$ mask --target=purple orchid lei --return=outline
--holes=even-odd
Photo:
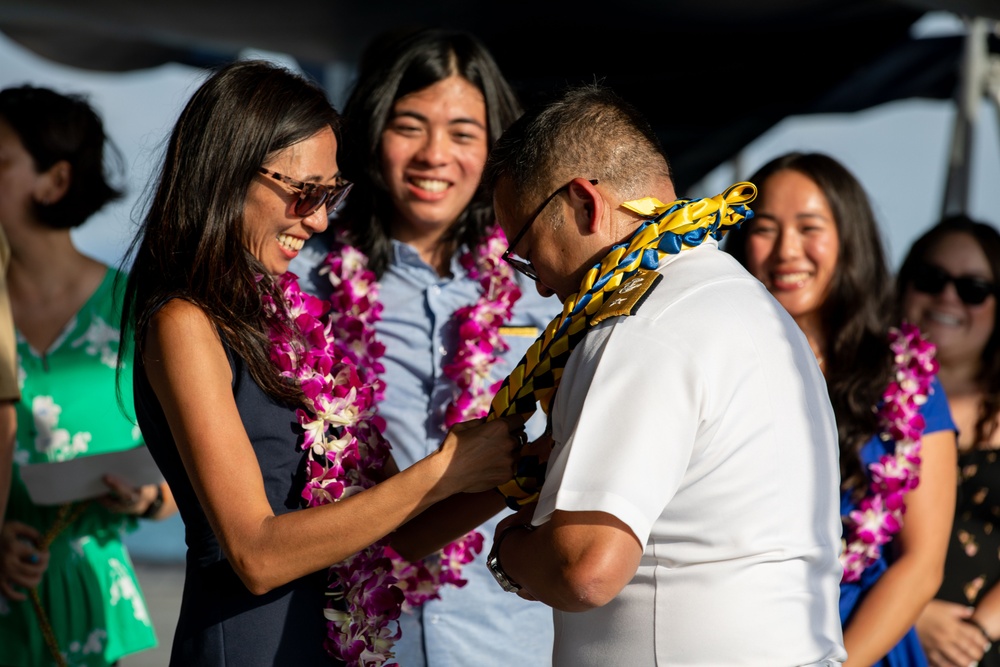
[[[895,374],[884,393],[878,411],[881,440],[895,442],[895,453],[883,455],[879,461],[869,465],[870,481],[869,492],[844,520],[845,539],[840,559],[844,569],[842,582],[857,582],[865,569],[880,558],[882,549],[902,527],[905,504],[904,495],[918,486],[920,470],[920,451],[925,422],[919,411],[931,392],[931,384],[938,369],[935,346],[924,338],[916,325],[905,323],[889,331],[889,344],[894,354]]]
[[[457,309],[452,317],[457,326],[459,341],[453,360],[443,368],[444,375],[455,383],[455,396],[446,409],[444,429],[460,422],[485,416],[499,383],[489,383],[489,373],[501,353],[509,349],[499,332],[501,327],[511,319],[513,306],[521,295],[513,271],[501,258],[507,244],[501,228],[495,226],[479,246],[462,254],[459,260],[471,279],[478,280],[481,288],[480,296],[474,304]],[[329,276],[332,288],[330,299],[334,335],[337,340],[350,341],[346,346],[364,351],[354,360],[368,371],[365,379],[377,387],[373,408],[384,395],[384,383],[379,376],[385,369],[378,361],[385,349],[377,340],[374,328],[382,309],[378,299],[378,286],[374,273],[367,269],[368,258],[341,237],[324,260],[321,272]],[[461,587],[468,582],[461,577],[462,569],[483,550],[484,539],[480,533],[473,531],[442,549],[438,556],[414,563],[405,560],[389,547],[384,550],[392,562],[394,575],[404,595],[403,610],[409,610],[439,596],[439,589],[446,584]]]
[[[341,335],[356,326],[356,321],[377,315],[377,304],[367,310],[364,294],[359,292],[355,309],[333,316],[327,303],[300,291],[296,275],[289,272],[275,279],[283,297],[281,304],[265,292],[262,299],[270,320],[271,357],[282,376],[298,383],[305,397],[307,408],[295,411],[304,435],[301,448],[307,452],[307,480],[301,496],[308,508],[339,501],[377,484],[389,456],[390,446],[382,436],[384,424],[375,409],[382,387],[371,374],[382,348],[373,340]],[[323,613],[328,621],[325,647],[331,655],[347,663],[364,667],[379,667],[393,657],[392,647],[400,635],[398,620],[404,598],[392,573],[392,563],[385,553],[385,541],[380,541],[329,568],[329,603]]]
[[[457,423],[486,416],[493,397],[502,382],[489,383],[490,371],[502,353],[510,349],[499,332],[501,327],[511,319],[513,307],[521,295],[512,267],[501,259],[507,247],[507,240],[502,230],[497,225],[474,252],[466,252],[459,259],[471,279],[480,281],[481,295],[474,304],[456,310],[453,317],[459,328],[459,346],[452,362],[444,367],[443,374],[454,382],[458,390],[455,398],[448,406],[445,419],[445,429]]]

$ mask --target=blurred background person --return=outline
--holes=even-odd
[[[840,435],[842,486],[841,514],[845,522],[845,576],[841,586],[841,618],[850,667],[927,664],[912,624],[940,585],[954,504],[956,450],[954,429],[943,390],[936,379],[923,377],[931,385],[927,400],[919,410],[925,421],[920,447],[919,486],[903,495],[905,510],[901,531],[883,523],[873,529],[879,539],[889,540],[873,558],[850,558],[863,543],[854,511],[872,502],[888,504],[890,495],[878,492],[872,482],[873,465],[903,455],[902,446],[880,424],[890,382],[895,379],[894,356],[887,333],[892,325],[892,288],[874,216],[862,186],[841,164],[826,155],[790,153],[767,162],[750,180],[759,188],[754,217],[727,237],[726,248],[757,277],[794,318],[804,333],[825,376]],[[895,469],[906,469],[910,463],[900,459]]]
[[[120,410],[116,395],[115,368],[120,339],[118,325],[120,299],[114,288],[119,272],[77,251],[69,233],[119,194],[106,180],[104,165],[108,144],[100,118],[84,99],[29,86],[0,90],[0,222],[13,250],[7,276],[17,341],[21,397],[17,405],[17,442],[9,504],[0,539],[0,664],[11,666],[59,664],[111,665],[122,657],[157,645],[154,630],[122,536],[137,526],[137,518],[162,518],[173,510],[172,496],[164,483],[135,488],[125,479],[105,478],[110,492],[96,502],[79,502],[61,506],[34,505],[18,473],[19,465],[53,462],[129,449],[144,443],[134,420]],[[130,397],[130,382],[122,390]]]
[[[945,218],[915,241],[902,264],[896,280],[903,317],[919,326],[936,345],[940,379],[958,430],[958,497],[942,586],[917,621],[917,631],[933,667],[965,666],[977,662],[984,667],[1000,666],[1000,585],[1000,463],[997,456],[1000,445],[1000,349],[996,281],[1000,271],[1000,234],[994,226],[963,217]],[[992,643],[993,647],[984,656],[984,648]]]
[[[560,303],[542,297],[499,258],[508,245],[496,225],[491,199],[479,183],[490,148],[521,111],[514,94],[487,50],[470,34],[429,29],[407,34],[386,34],[368,46],[355,87],[345,107],[344,145],[340,155],[345,177],[355,183],[351,196],[327,233],[315,236],[291,266],[306,290],[330,300],[336,312],[355,302],[354,292],[366,290],[371,310],[381,314],[364,330],[351,334],[385,348],[379,361],[385,394],[378,406],[395,459],[403,469],[435,450],[446,428],[457,421],[485,416],[496,384],[506,376],[551,318],[560,312]],[[499,517],[495,517],[439,555],[417,565],[397,561],[397,573],[407,590],[412,613],[403,614],[396,658],[407,667],[478,664],[550,665],[553,623],[549,609],[504,593],[495,583],[484,564]],[[337,267],[360,256],[372,274],[353,289]],[[500,494],[494,495],[494,513],[504,508]],[[540,432],[540,421],[529,425],[533,436]],[[369,293],[368,280],[378,281]]]

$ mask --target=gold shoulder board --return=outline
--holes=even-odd
[[[593,326],[611,317],[628,316],[637,312],[651,290],[662,279],[662,275],[655,270],[639,269],[634,275],[622,283],[608,298],[591,320],[589,325]]]

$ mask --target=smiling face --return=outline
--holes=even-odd
[[[296,216],[293,209],[299,195],[293,187],[259,173],[250,185],[244,208],[244,235],[246,247],[263,265],[271,275],[286,273],[290,262],[311,236],[326,229],[328,212],[323,205],[307,217]],[[262,166],[301,182],[334,185],[339,171],[336,159],[337,143],[332,129],[325,128],[316,134],[279,152]]]
[[[451,76],[423,89],[398,98],[381,137],[381,162],[383,175],[394,207],[393,234],[400,237],[401,227],[406,235],[443,232],[455,222],[472,200],[477,190],[488,153],[488,140],[485,100],[479,89],[460,76]]]
[[[809,320],[818,320],[821,308],[828,295],[837,266],[840,245],[837,225],[827,199],[817,184],[802,173],[791,170],[782,170],[771,175],[760,186],[761,193],[753,207],[755,215],[746,240],[746,260],[749,271],[759,279],[801,326]]]
[[[938,347],[938,358],[943,364],[964,359],[979,361],[993,332],[996,314],[996,295],[988,296],[983,303],[976,305],[966,304],[960,299],[953,283],[949,283],[936,295],[928,294],[915,289],[912,284],[906,286],[903,297],[903,312],[906,319],[918,325]],[[938,268],[953,277],[976,277],[991,283],[995,281],[988,259],[978,242],[969,234],[957,232],[944,235],[923,257],[924,263]]]

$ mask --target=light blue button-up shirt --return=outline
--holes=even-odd
[[[401,470],[437,450],[446,432],[444,425],[446,407],[454,398],[454,384],[441,370],[454,356],[458,340],[452,314],[459,308],[476,302],[481,291],[477,281],[470,279],[455,255],[450,263],[451,276],[442,277],[408,245],[394,240],[390,266],[379,282],[379,298],[385,309],[375,331],[386,349],[384,358],[386,391],[378,410],[387,422],[385,435],[391,444],[393,455]],[[483,552],[462,571],[469,584],[462,588],[443,586],[439,600],[430,600],[412,614],[404,614],[401,619],[402,636],[394,651],[401,667],[488,665],[551,666],[552,632],[552,610],[538,602],[528,602],[499,588],[484,564],[497,522],[508,513],[503,512],[477,529],[485,538]],[[522,295],[507,326],[501,332],[510,348],[493,367],[491,377],[494,381],[505,377],[545,326],[562,308],[556,298],[543,299],[529,280],[521,280]],[[290,265],[305,290],[322,298],[330,295],[329,281],[317,272],[328,249],[326,235],[314,237]],[[527,425],[528,436],[535,438],[543,431],[544,419],[540,412]]]

